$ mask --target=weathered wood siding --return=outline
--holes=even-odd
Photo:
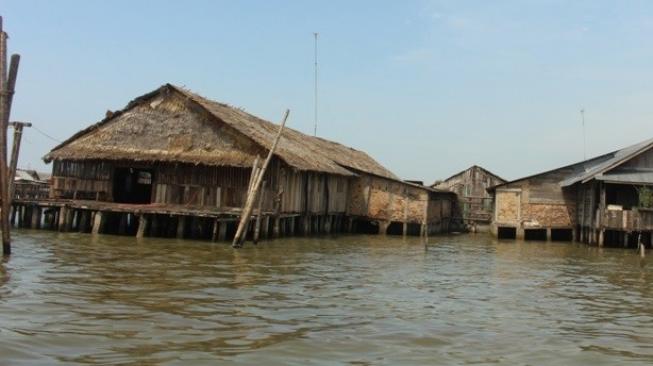
[[[468,169],[453,176],[433,186],[438,189],[448,190],[456,193],[458,199],[459,217],[466,221],[481,222],[487,222],[491,221],[493,210],[493,196],[487,192],[488,188],[504,183],[504,180],[477,166],[473,166]]]
[[[252,168],[206,166],[177,163],[152,163],[121,161],[55,161],[53,168],[53,188],[51,192],[51,198],[74,198],[113,202],[113,176],[115,168],[126,167],[151,170],[153,174],[151,203],[170,204],[220,208],[238,208],[244,205]],[[280,196],[279,213],[313,214],[342,213],[346,212],[349,187],[349,177],[310,172],[301,172],[291,168],[275,158],[266,172],[263,194],[262,208],[269,211],[276,210],[275,200]]]
[[[563,189],[558,183],[571,173],[564,168],[553,172],[526,179],[503,186],[496,191],[495,200],[495,215],[494,220],[496,224],[528,228],[565,227],[575,227],[577,221],[576,212],[576,191],[575,187]]]

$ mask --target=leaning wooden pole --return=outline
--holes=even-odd
[[[31,123],[23,122],[12,122],[8,124],[14,127],[14,133],[9,168],[9,177],[8,177],[10,205],[13,200],[14,196],[15,186],[15,179],[20,148],[22,137],[23,127],[31,127]]]
[[[242,211],[240,221],[235,235],[233,240],[232,245],[235,248],[241,247],[244,237],[243,233],[249,222],[254,204],[264,176],[271,159],[275,152],[289,114],[289,110],[286,110],[279,129],[271,148],[270,149],[266,159],[255,177],[253,185],[249,193]]]

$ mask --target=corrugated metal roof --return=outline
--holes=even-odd
[[[644,169],[640,168],[636,169],[630,168],[624,168],[622,169],[616,169],[596,176],[595,179],[607,182],[632,184],[653,185],[653,169]]]
[[[578,182],[585,182],[593,178],[598,179],[598,176],[610,169],[615,167],[637,155],[640,153],[649,149],[653,146],[653,139],[649,139],[639,143],[611,153],[611,157],[594,165],[586,166],[586,169],[578,174],[567,178],[559,184],[564,187],[572,185]]]

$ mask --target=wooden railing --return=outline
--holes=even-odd
[[[15,182],[14,198],[21,199],[45,199],[49,197],[50,185],[46,183],[42,183],[32,182],[28,183],[22,182]]]
[[[606,229],[630,231],[644,231],[653,230],[653,209],[636,208],[631,210],[606,210],[603,215],[603,225]]]

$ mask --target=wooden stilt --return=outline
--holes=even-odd
[[[40,209],[37,205],[32,208],[31,227],[32,229],[36,229],[40,228]]]
[[[226,241],[227,239],[227,233],[228,223],[226,222],[220,222],[218,234],[218,240],[221,241]]]
[[[216,220],[213,220],[212,231],[211,240],[212,242],[216,242],[218,237],[218,232],[219,224],[218,219],[214,219]]]
[[[296,221],[295,217],[290,217],[288,220],[288,234],[289,236],[293,236],[295,235],[295,231]]]
[[[16,221],[16,216],[17,206],[13,205],[12,204],[11,210],[10,223],[9,221],[10,226],[16,226],[15,219]]]
[[[261,238],[266,239],[267,239],[269,235],[269,228],[270,216],[267,215],[263,217],[261,232]]]
[[[150,236],[155,237],[159,236],[159,216],[155,214],[153,214],[150,218]]]
[[[68,214],[68,209],[64,206],[59,209],[58,218],[58,230],[62,232],[66,231]]]
[[[136,237],[139,238],[143,238],[146,234],[148,228],[149,220],[147,216],[148,215],[142,214],[139,217],[139,222]]]
[[[78,231],[81,232],[86,232],[89,224],[90,216],[89,218],[90,212],[90,211],[83,210],[78,212],[79,218]]]
[[[281,223],[279,215],[275,216],[273,224],[273,232],[272,234],[273,238],[279,238],[280,236],[280,225]]]
[[[185,235],[186,227],[186,223],[187,219],[186,216],[178,216],[176,235],[177,239],[183,239]]]
[[[121,213],[119,214],[119,219],[118,232],[120,235],[124,235],[126,234],[127,224],[127,214]]]
[[[104,216],[102,211],[97,211],[95,214],[93,222],[92,233],[93,235],[101,234],[103,230],[103,224],[104,224],[103,220],[103,216]]]

